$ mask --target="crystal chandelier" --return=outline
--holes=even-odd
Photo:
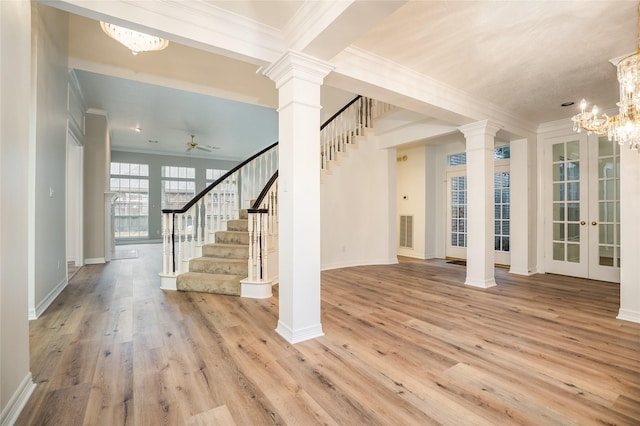
[[[619,84],[620,100],[617,104],[619,108],[619,114],[609,118],[605,113],[598,117],[598,108],[594,105],[591,112],[586,111],[587,102],[583,99],[580,104],[581,112],[572,117],[574,131],[586,130],[588,134],[595,133],[601,135],[607,134],[609,140],[617,141],[621,145],[629,145],[630,149],[638,150],[640,143],[640,21],[639,19],[638,42],[638,49],[636,53],[620,59],[617,65],[617,77]],[[640,18],[640,4],[637,11]]]
[[[129,29],[101,21],[100,24],[104,32],[110,37],[124,45],[131,50],[132,54],[136,55],[140,52],[161,50],[167,47],[169,43],[168,40]]]

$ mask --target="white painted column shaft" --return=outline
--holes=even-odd
[[[640,246],[640,224],[638,220],[638,213],[640,209],[640,156],[637,152],[629,150],[626,146],[622,146],[620,154],[620,201],[621,245],[620,252],[621,256],[620,281],[620,308],[617,318],[640,323],[640,264],[639,260]]]
[[[332,69],[327,64],[309,56],[290,51],[264,71],[275,82],[279,92],[279,285],[279,319],[276,331],[289,342],[296,343],[323,335],[320,314],[320,102],[320,88],[323,79]]]
[[[536,211],[537,192],[536,181],[536,139],[532,137],[531,139],[519,139],[510,141],[510,150],[511,154],[510,163],[510,261],[510,273],[522,275],[530,275],[536,272]]]
[[[499,127],[487,120],[459,127],[466,139],[467,169],[467,220],[468,232],[467,240],[467,273],[465,284],[477,287],[486,288],[496,285],[494,275],[494,193],[494,138]]]

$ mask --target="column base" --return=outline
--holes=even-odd
[[[275,331],[284,338],[288,342],[293,344],[308,340],[319,337],[324,336],[321,323],[316,325],[297,330],[293,330],[288,326],[284,324],[280,321],[278,321],[278,325]]]
[[[469,278],[467,277],[464,284],[467,285],[479,288],[489,288],[497,285],[494,278],[484,280],[480,280]]]
[[[177,275],[165,275],[161,273],[159,273],[160,279],[160,289],[164,290],[168,290],[177,291],[176,276]]]

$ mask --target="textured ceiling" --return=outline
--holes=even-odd
[[[464,91],[476,97],[506,108],[537,123],[565,117],[574,113],[560,110],[560,104],[566,101],[579,102],[582,96],[609,106],[615,105],[618,94],[614,67],[607,60],[636,51],[636,1],[411,1],[386,18],[355,43],[360,48]]]

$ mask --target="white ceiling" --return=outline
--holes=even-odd
[[[202,144],[222,146],[217,155],[232,158],[257,150],[249,146],[252,133],[274,140],[273,126],[263,129],[251,124],[224,114],[236,111],[236,107],[224,108],[219,100],[194,98],[194,93],[253,104],[252,110],[274,115],[278,96],[274,84],[256,70],[274,61],[289,47],[311,54],[336,66],[322,89],[323,112],[325,119],[357,93],[377,97],[455,126],[488,117],[529,131],[541,123],[569,117],[577,112],[577,106],[564,108],[559,105],[570,100],[578,104],[582,96],[604,108],[614,108],[618,93],[615,70],[608,60],[636,51],[637,9],[636,1],[403,1],[262,1],[166,0],[162,2],[84,2],[80,0],[62,0],[51,4],[93,19],[105,18],[169,38],[173,42],[166,51],[133,56],[101,33],[94,20],[73,16],[70,20],[70,65],[77,69],[182,90],[178,92],[126,83],[128,93],[145,93],[132,99],[112,94],[126,89],[113,88],[114,79],[79,73],[85,90],[94,107],[101,104],[109,111],[115,147],[135,144],[133,137],[124,136],[136,120],[153,135],[133,135],[139,140],[157,139],[168,145],[187,140],[194,131]],[[144,105],[150,99],[168,98],[175,100],[160,113],[159,102]],[[223,125],[245,127],[237,131],[222,130]]]

